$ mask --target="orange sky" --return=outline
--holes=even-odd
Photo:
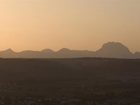
[[[101,47],[102,44],[109,41],[118,41],[123,43],[129,47],[133,51],[140,51],[139,40],[140,42],[140,28],[139,30],[140,24],[140,0],[0,0],[0,50],[5,50],[3,49],[11,48],[17,51],[26,50],[24,49],[40,50],[46,48],[51,48],[55,50],[65,47],[73,49],[82,49],[95,50]]]

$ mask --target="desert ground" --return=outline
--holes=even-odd
[[[0,59],[0,105],[140,105],[140,59],[118,59],[96,58],[71,58],[69,59]]]

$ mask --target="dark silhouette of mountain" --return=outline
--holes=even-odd
[[[50,49],[44,49],[40,52],[45,53],[54,53],[54,51]]]
[[[89,57],[95,57],[112,58],[140,58],[140,52],[137,52],[133,54],[126,46],[118,42],[107,42],[109,43],[105,43],[100,49],[96,51],[80,50],[71,50],[67,48],[63,48],[58,51],[54,51],[50,49],[45,49],[41,51],[34,51],[28,50],[20,52],[15,52],[11,49],[6,49],[8,50],[2,51],[0,53],[0,57],[3,58],[72,58]]]
[[[17,54],[17,57],[22,58],[36,58],[40,57],[40,52],[38,51],[33,51],[29,50],[27,51],[28,50],[20,52]]]
[[[118,42],[107,42],[109,43],[105,43],[102,47],[102,48],[97,51],[96,52],[96,56],[99,57],[115,58],[132,58],[133,56],[133,55],[127,47],[122,44]]]
[[[83,50],[72,50],[65,48],[60,49],[57,53],[56,51],[56,57],[61,58],[72,58],[85,57],[94,57],[95,56],[93,51]]]
[[[17,57],[17,53],[15,52],[11,49],[6,49],[8,50],[2,51],[0,53],[0,57],[5,58],[16,58]]]

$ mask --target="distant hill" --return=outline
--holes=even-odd
[[[135,52],[134,55],[135,58],[140,58],[140,52]]]
[[[3,51],[0,52],[0,57],[3,58],[73,58],[90,57],[94,57],[111,58],[140,58],[140,52],[137,52],[133,54],[126,46],[118,42],[107,42],[109,43],[105,43],[100,49],[96,51],[80,50],[71,50],[67,48],[63,48],[58,51],[56,51],[56,52],[50,49],[45,49],[41,51],[33,51],[29,50],[20,52],[15,52],[11,49],[10,49]]]
[[[102,48],[97,51],[96,52],[96,56],[99,57],[115,58],[133,58],[133,55],[127,47],[122,44],[118,42],[108,42],[110,43],[105,43],[102,47]]]

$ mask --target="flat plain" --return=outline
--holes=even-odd
[[[0,105],[139,105],[140,103],[140,59],[118,59],[96,58],[72,58],[68,59],[0,59]]]

